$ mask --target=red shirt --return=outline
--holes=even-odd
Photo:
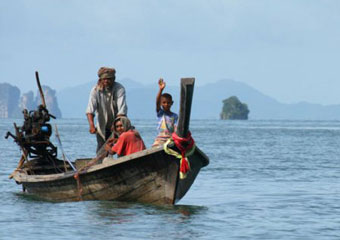
[[[112,150],[120,156],[124,156],[137,152],[144,150],[146,148],[143,141],[139,135],[139,134],[132,130],[128,130],[130,131],[124,132],[119,136],[117,143],[112,147]]]

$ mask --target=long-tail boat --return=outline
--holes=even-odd
[[[52,115],[48,113],[39,80],[38,73],[35,73],[43,104],[39,106],[38,111],[24,112],[25,120],[23,127],[18,127],[14,124],[16,134],[14,135],[8,132],[6,137],[12,136],[21,148],[23,153],[18,166],[10,176],[18,184],[22,184],[23,191],[33,194],[44,200],[55,201],[104,200],[130,201],[160,205],[177,203],[187,193],[201,169],[209,164],[209,158],[195,145],[185,151],[171,142],[164,146],[158,146],[115,159],[100,156],[95,158],[78,159],[73,162],[65,159],[61,160],[57,158],[57,148],[49,141],[49,137],[52,133],[51,126],[47,123]],[[181,78],[181,96],[179,118],[176,134],[183,139],[189,134],[189,127],[191,107],[195,78]],[[188,168],[185,173],[182,169],[184,162]]]

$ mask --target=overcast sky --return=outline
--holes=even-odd
[[[97,71],[100,66],[111,66],[117,68],[117,79],[129,78],[145,84],[156,83],[158,78],[162,77],[171,85],[178,84],[180,77],[196,77],[196,84],[201,85],[227,78],[243,82],[284,103],[293,103],[301,101],[325,104],[340,104],[340,1],[334,0],[183,0],[176,1],[158,0],[56,0],[52,1],[40,0],[0,0],[0,82],[8,82],[24,90],[36,89],[34,71],[39,71],[42,84],[46,84],[58,90],[95,80]]]

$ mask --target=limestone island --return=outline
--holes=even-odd
[[[247,120],[248,118],[249,110],[247,104],[243,103],[241,103],[239,99],[236,96],[232,96],[227,99],[223,100],[223,106],[222,111],[220,115],[220,119],[225,120]]]
[[[30,91],[21,95],[19,88],[8,83],[0,83],[0,118],[21,118],[22,114],[21,111],[26,108],[28,111],[35,110],[41,102],[40,96],[38,90],[35,97],[33,91]],[[51,88],[47,86],[42,86],[45,96],[46,104],[51,114],[58,118],[62,118],[62,115],[58,105],[57,100],[56,91]]]

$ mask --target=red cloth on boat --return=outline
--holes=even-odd
[[[174,142],[176,146],[181,152],[182,157],[181,161],[180,172],[183,172],[181,173],[186,174],[190,169],[190,167],[187,159],[185,156],[186,152],[188,151],[194,146],[195,142],[191,135],[191,133],[192,132],[188,131],[187,136],[182,138],[177,135],[176,132],[172,133],[172,137]]]
[[[112,148],[112,150],[120,156],[124,156],[137,152],[144,150],[146,148],[144,143],[138,132],[134,130],[128,130],[127,132],[123,132],[119,137],[117,142]]]

